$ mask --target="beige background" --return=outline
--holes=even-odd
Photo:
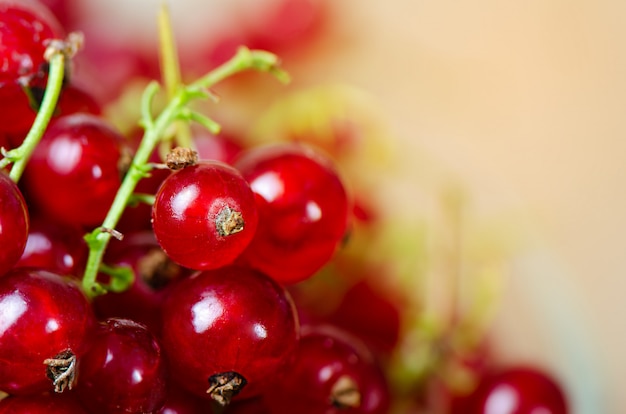
[[[315,47],[314,57],[297,69],[302,81],[333,80],[350,83],[368,90],[377,98],[405,156],[427,153],[446,169],[461,177],[471,192],[477,207],[486,212],[515,211],[514,217],[529,236],[530,243],[515,265],[496,324],[499,342],[505,358],[541,361],[565,377],[578,413],[626,413],[626,395],[620,387],[626,375],[626,329],[623,316],[626,267],[623,238],[626,233],[626,192],[623,187],[626,175],[626,30],[626,3],[615,0],[533,0],[503,1],[345,0],[333,2],[330,36]],[[265,1],[178,1],[171,1],[179,37],[186,46],[216,30],[235,25],[243,3],[250,14]],[[118,16],[111,20],[138,31],[142,21],[153,30],[153,18],[148,12],[158,0],[98,2],[94,0],[82,6]],[[409,162],[407,184],[419,168]],[[123,29],[111,34],[128,38]],[[154,34],[148,29],[146,39]]]
[[[626,171],[625,109],[626,39],[623,27],[626,5],[616,1],[410,1],[379,2],[342,1],[346,47],[342,48],[331,73],[370,89],[380,99],[406,150],[427,151],[466,180],[477,202],[485,209],[521,209],[525,227],[533,234],[533,247],[521,258],[507,288],[497,326],[502,350],[512,360],[540,361],[564,376],[579,413],[626,413],[626,399],[620,385],[626,374],[626,328],[623,321],[626,267],[623,237],[626,231],[626,192],[622,189]],[[319,68],[328,68],[326,60]]]

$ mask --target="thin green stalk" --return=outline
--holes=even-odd
[[[55,110],[58,99],[62,88],[65,70],[65,62],[66,56],[62,51],[58,51],[52,54],[49,63],[49,76],[41,105],[32,126],[21,145],[17,148],[5,152],[4,157],[0,162],[0,169],[5,167],[13,163],[9,176],[15,182],[19,181],[27,163],[44,133]]]
[[[278,68],[278,59],[271,53],[260,51],[253,51],[242,47],[234,57],[197,81],[186,87],[182,85],[155,120],[151,113],[151,103],[159,88],[156,82],[150,84],[144,94],[142,101],[142,124],[145,129],[144,135],[129,170],[120,187],[106,217],[101,226],[86,236],[89,249],[89,255],[82,283],[84,292],[90,297],[106,292],[105,288],[96,282],[97,275],[102,263],[104,253],[120,218],[132,197],[137,184],[151,168],[148,162],[150,156],[172,123],[180,119],[190,119],[187,106],[190,101],[211,96],[205,89],[239,72],[251,69],[270,72],[280,80],[288,80],[287,74]]]
[[[167,5],[163,4],[159,13],[158,18],[160,53],[160,60],[162,76],[162,81],[164,85],[168,100],[173,98],[182,85],[180,65],[169,12]],[[191,148],[193,144],[190,127],[184,120],[176,121],[174,140],[178,146]]]

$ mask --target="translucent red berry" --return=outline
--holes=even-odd
[[[564,390],[556,379],[546,372],[538,368],[527,366],[514,366],[486,375],[481,381],[478,388],[466,403],[467,414],[531,414],[538,413],[565,414],[569,413]]]
[[[49,10],[41,2],[34,0],[0,0],[0,19],[3,23],[0,27],[0,85],[15,83],[25,86],[29,85],[34,78],[43,78],[46,71],[46,62],[44,58],[44,53],[49,41],[53,39],[61,39],[65,36],[59,23]]]
[[[84,113],[78,113],[58,118],[49,126],[40,143],[34,151],[25,171],[24,182],[28,198],[47,214],[62,222],[90,226],[99,225],[104,219],[120,185],[122,173],[122,146],[123,138],[120,133],[101,117]]]
[[[0,272],[0,276],[4,274],[16,264],[25,249],[29,228],[29,216],[27,206],[21,192],[16,184],[12,181],[8,175],[0,171]]]
[[[216,135],[203,128],[199,130],[194,130],[193,140],[200,159],[215,160],[231,164],[244,148],[238,141],[235,136],[223,131]]]
[[[37,0],[0,0],[0,62],[0,130],[5,132],[20,133],[28,131],[35,117],[38,103],[29,94],[32,87],[44,88],[47,75],[47,63],[44,58],[44,52],[49,41],[53,39],[63,39],[65,35],[59,23],[49,10]]]
[[[72,388],[75,384],[77,362],[85,350],[86,339],[91,332],[96,322],[90,305],[80,289],[71,281],[53,273],[41,270],[16,268],[0,279],[0,360],[0,390],[13,394],[27,394],[46,391],[61,391]]]
[[[302,334],[296,355],[273,394],[265,398],[272,413],[278,414],[290,412],[302,414],[336,413],[387,414],[390,406],[390,393],[382,371],[368,350],[359,340],[344,332],[330,326],[302,328]]]
[[[31,219],[27,242],[23,253],[15,267],[35,267],[45,269],[63,275],[72,275],[78,277],[82,275],[88,251],[84,238],[84,229],[70,224],[62,224],[41,216],[36,216]]]
[[[284,144],[252,148],[245,152],[234,164],[242,173],[257,196],[256,200],[259,213],[259,227],[253,240],[242,256],[240,261],[261,271],[282,283],[296,283],[311,276],[331,259],[347,231],[350,205],[346,189],[333,164],[330,160],[312,148],[296,144]]]
[[[201,270],[217,268],[232,263],[248,245],[256,231],[258,219],[254,196],[248,184],[234,168],[218,161],[204,161],[195,165],[180,169],[166,178],[156,195],[152,215],[154,232],[159,243],[165,252],[177,263],[185,267]]]
[[[127,319],[110,318],[101,323],[92,337],[89,349],[82,357],[79,368],[80,380],[76,391],[79,398],[92,414],[135,413],[153,413],[163,405],[166,397],[166,376],[165,365],[157,339],[145,326]]]
[[[158,245],[152,232],[145,232],[125,233],[123,240],[110,245],[105,255],[104,262],[111,266],[118,267],[128,267],[134,272],[134,279],[130,287],[122,292],[112,292],[93,298],[93,305],[97,316],[101,319],[116,317],[127,318],[146,325],[155,333],[159,332],[161,327],[160,310],[168,288],[173,282],[190,274],[190,270],[182,267],[172,261]],[[104,278],[104,274],[99,277]]]
[[[293,303],[284,289],[268,277],[247,268],[227,267],[203,272],[183,280],[176,285],[164,303],[162,336],[163,346],[169,360],[172,377],[183,387],[196,395],[213,399],[222,404],[228,404],[231,398],[241,392],[241,397],[259,395],[263,389],[275,385],[277,373],[288,361],[297,344],[299,327]]]

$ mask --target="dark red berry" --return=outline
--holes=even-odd
[[[4,274],[16,264],[25,249],[29,228],[29,216],[27,206],[21,192],[15,183],[4,172],[0,171],[0,272],[0,276]]]
[[[62,391],[73,387],[75,380],[75,370],[77,362],[85,350],[86,339],[91,332],[96,322],[90,305],[80,289],[71,281],[53,273],[41,270],[16,268],[0,279],[0,360],[0,390],[13,394],[29,394],[46,391]]]
[[[265,398],[272,413],[326,414],[353,413],[386,414],[390,406],[390,395],[384,375],[367,348],[356,338],[340,330],[330,326],[303,327],[302,335],[294,361],[287,368],[281,381],[272,394]]]
[[[48,44],[51,40],[64,38],[64,33],[59,23],[50,11],[40,2],[36,0],[0,0],[0,20],[2,24],[0,28],[0,86],[7,84],[13,84],[17,83],[23,86],[29,86],[35,78],[44,78],[46,70],[46,62],[44,58],[44,53]]]
[[[243,149],[242,145],[235,139],[235,137],[223,131],[216,135],[211,133],[205,129],[194,131],[193,141],[200,159],[211,160],[215,160],[230,164],[233,162]]]
[[[398,342],[401,330],[401,299],[398,295],[394,296],[369,280],[361,280],[344,292],[335,308],[329,311],[327,303],[325,309],[316,309],[314,305],[322,305],[323,297],[307,298],[309,302],[315,302],[310,306],[298,306],[299,310],[306,313],[315,321],[327,323],[342,329],[357,337],[362,341],[374,352],[378,355],[390,355],[393,351]],[[307,290],[305,286],[301,290],[303,295],[307,294]],[[298,292],[293,295],[298,305]]]
[[[84,238],[84,229],[68,224],[60,224],[48,218],[36,215],[31,221],[28,237],[24,251],[15,267],[35,267],[45,269],[63,275],[72,275],[78,277],[82,275],[88,251]]]
[[[57,103],[57,107],[55,112],[55,116],[59,116],[68,115],[76,113],[87,113],[95,115],[101,115],[102,109],[100,105],[92,95],[84,88],[72,83],[68,83],[62,90]]]
[[[34,151],[25,171],[24,182],[28,198],[48,214],[61,222],[89,226],[94,226],[102,223],[121,183],[122,155],[121,147],[123,139],[119,132],[100,117],[84,113],[78,113],[58,118],[49,126],[40,143]]]
[[[248,44],[252,47],[277,52],[283,52],[290,48],[301,47],[320,32],[326,17],[326,6],[324,0],[279,0],[273,2],[266,7],[262,9],[262,15],[255,14],[250,23]]]
[[[122,266],[132,269],[135,277],[130,287],[122,292],[112,292],[94,298],[93,305],[97,316],[102,319],[114,317],[128,318],[148,326],[152,332],[159,333],[161,325],[160,309],[168,288],[173,282],[190,274],[190,270],[182,267],[172,261],[158,245],[152,232],[137,232],[135,233],[126,233],[123,240],[111,245],[105,254],[104,262],[111,266],[118,267]]]
[[[53,114],[53,119],[64,115],[68,115],[76,113],[87,113],[95,115],[101,115],[101,110],[100,105],[89,95],[87,91],[71,83],[64,86],[59,96],[55,110]],[[10,142],[10,148],[15,148],[21,145],[35,119],[39,105],[42,100],[45,88],[35,87],[30,89],[31,101],[29,109],[29,113],[22,113],[23,125],[18,128],[17,124],[13,123],[11,128],[5,128],[11,133]],[[27,99],[22,91],[18,92],[24,96],[7,95],[0,88],[0,103],[7,99],[15,103]],[[15,110],[19,109],[19,105],[16,104]],[[1,97],[3,93],[5,97]]]
[[[64,27],[73,27],[77,18],[79,14],[77,10],[78,9],[72,0],[39,0],[47,6],[50,10],[57,18]]]
[[[76,391],[80,400],[93,414],[134,413],[154,413],[164,404],[166,396],[166,372],[160,346],[153,334],[143,325],[127,319],[112,318],[101,323],[92,337],[89,349],[82,357],[79,368],[80,380]]]
[[[177,263],[185,267],[200,270],[217,268],[232,263],[248,245],[256,230],[258,220],[254,196],[248,184],[234,168],[218,161],[204,161],[194,165],[178,170],[165,179],[156,196],[152,215],[154,232],[159,243],[165,252]]]
[[[278,145],[250,148],[234,164],[248,181],[255,194],[259,213],[259,227],[253,240],[241,257],[242,262],[261,271],[282,283],[296,283],[311,276],[330,260],[344,237],[347,229],[350,205],[345,187],[331,161],[310,147],[294,144]]]
[[[33,88],[44,88],[47,75],[47,63],[44,58],[44,52],[49,41],[53,39],[62,39],[65,35],[59,23],[49,10],[37,0],[0,0],[0,62],[0,131],[12,133],[25,134],[33,123],[38,106],[37,100],[31,93]]]
[[[503,369],[485,376],[466,404],[468,414],[533,414],[537,413],[568,414],[568,405],[564,391],[556,379],[543,370],[528,366],[516,366]]]
[[[277,372],[287,363],[297,344],[299,327],[293,303],[285,290],[269,278],[248,268],[227,267],[203,272],[181,281],[174,288],[163,305],[163,346],[169,360],[172,375],[181,386],[199,396],[213,399],[222,404],[226,404],[241,391],[241,397],[259,395],[264,388],[275,385]]]

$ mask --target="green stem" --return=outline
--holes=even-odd
[[[245,47],[240,47],[237,52],[235,58],[223,64],[188,86],[192,89],[207,89],[227,78],[237,73],[250,69],[271,73],[280,81],[287,84],[290,80],[288,73],[279,68],[279,58],[272,53],[260,50],[251,50]]]
[[[261,51],[252,51],[242,47],[234,57],[197,81],[186,87],[181,86],[156,119],[152,118],[150,108],[152,99],[158,91],[158,85],[154,82],[146,89],[142,102],[142,124],[145,129],[144,135],[131,165],[101,226],[86,236],[89,249],[89,255],[82,283],[83,290],[89,298],[104,292],[104,288],[96,282],[97,275],[101,265],[105,250],[112,236],[110,230],[114,229],[128,204],[140,179],[144,177],[151,167],[148,161],[150,156],[162,138],[169,126],[180,117],[191,100],[209,96],[208,92],[203,92],[203,90],[239,72],[251,69],[270,72],[283,81],[288,79],[286,73],[278,68],[278,59],[272,54]]]
[[[13,163],[9,176],[15,182],[19,181],[27,163],[45,131],[54,113],[63,83],[65,68],[65,54],[60,51],[58,53],[54,53],[50,59],[49,66],[49,76],[42,102],[32,126],[21,145],[17,148],[6,152],[4,157],[0,162],[0,168],[4,168],[11,163]]]
[[[164,3],[161,8],[158,17],[160,52],[160,61],[163,81],[168,99],[172,99],[182,86],[181,73],[177,50],[169,12],[167,5]],[[174,138],[178,146],[192,148],[193,144],[189,125],[183,121],[177,121],[175,126],[176,130]]]

